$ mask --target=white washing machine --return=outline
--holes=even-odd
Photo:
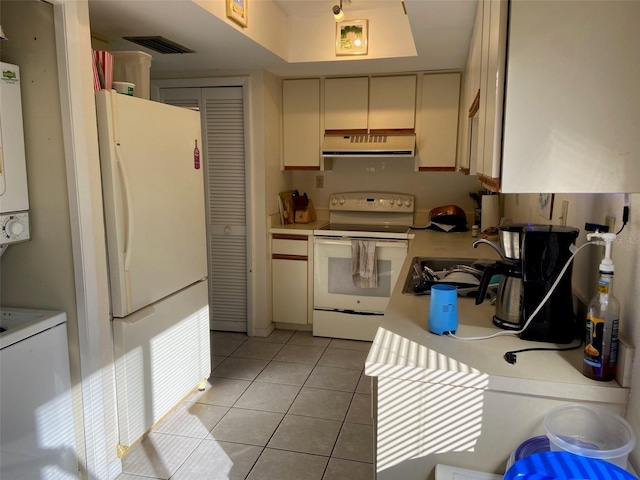
[[[0,479],[5,480],[57,480],[78,479],[78,473],[73,418],[66,324],[66,314],[62,312],[0,307],[1,314],[0,323]]]

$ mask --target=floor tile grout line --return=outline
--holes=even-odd
[[[171,480],[182,466],[186,464],[189,459],[196,451],[201,444],[202,446],[202,442],[204,442],[207,437],[205,434],[204,438],[201,439],[196,446],[191,452],[184,460],[176,470],[176,471],[172,473],[169,477],[169,480]]]
[[[251,474],[251,473],[257,464],[259,460],[264,453],[276,432],[281,425],[294,402],[299,395],[302,390],[302,386],[301,385],[298,392],[284,414],[276,427],[271,434],[266,442],[264,447],[254,464],[245,478],[246,480]],[[259,376],[259,373],[251,383],[248,388],[250,388]],[[265,368],[274,360],[272,360],[267,363]],[[318,361],[316,361],[311,371],[313,370]],[[305,381],[306,382],[311,374],[310,372]],[[262,373],[263,369],[260,373]]]
[[[364,374],[364,366],[357,369],[343,366],[321,365],[319,363],[329,348],[334,349],[348,351],[361,351],[363,350],[336,347],[331,345],[332,339],[322,348],[322,352],[313,364],[305,363],[301,365],[311,365],[311,370],[301,385],[296,384],[291,386],[299,387],[299,389],[283,416],[264,446],[257,446],[262,449],[245,477],[246,480],[254,470],[259,460],[267,448],[275,450],[286,451],[322,457],[328,459],[322,474],[322,478],[326,474],[331,458],[371,465],[371,463],[358,460],[344,459],[333,456],[340,435],[345,427],[345,423],[358,423],[356,422],[347,422],[347,417],[357,393],[357,389]],[[287,415],[307,417],[304,415],[290,413],[292,407],[304,388],[318,389],[337,392],[344,392],[344,390],[336,390],[324,388],[305,386],[317,366],[351,370],[359,370],[360,374],[356,385],[353,391],[348,392],[351,397],[346,411],[343,420],[326,419],[340,422],[340,429],[331,449],[329,456],[322,455],[283,449],[268,446],[273,437]],[[187,457],[176,470],[177,471],[191,456],[202,443],[209,438],[215,439],[213,436],[209,437],[214,428],[219,424],[232,408],[243,409],[235,406],[244,393],[255,383],[265,383],[278,384],[278,382],[267,382],[256,380],[272,362],[296,364],[300,365],[300,362],[284,362],[274,358],[286,345],[307,346],[319,347],[316,345],[301,345],[290,342],[295,337],[295,333],[290,335],[286,342],[270,342],[282,345],[271,359],[261,359],[241,357],[231,357],[234,353],[249,341],[251,337],[244,339],[240,345],[226,355],[216,355],[225,357],[225,360],[231,358],[243,358],[253,360],[266,360],[266,364],[253,379],[237,379],[250,382],[247,386],[233,403],[231,406],[223,406],[228,409],[223,416],[201,440]],[[215,378],[227,378],[234,379],[233,377],[212,377]],[[239,442],[227,442],[247,445]],[[266,411],[257,409],[253,411]],[[311,418],[322,418],[320,417],[314,417],[308,416]],[[246,410],[252,410],[254,409],[243,408]]]

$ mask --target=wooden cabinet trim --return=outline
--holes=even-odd
[[[367,129],[340,129],[338,130],[325,130],[325,135],[355,135],[366,134],[368,133]]]
[[[306,241],[304,242],[308,241],[308,236],[303,235],[287,234],[272,234],[272,239],[287,240]]]
[[[297,166],[285,165],[283,170],[295,170],[318,171],[320,170],[320,166]]]
[[[478,172],[478,182],[485,188],[493,192],[500,193],[500,178],[492,178]]]
[[[480,90],[478,90],[476,95],[470,107],[469,112],[469,118],[470,118],[474,117],[477,112],[478,112],[480,103]]]
[[[273,260],[281,260],[302,261],[308,261],[308,257],[306,256],[291,255],[279,254],[273,254],[272,257]]]
[[[456,171],[456,167],[455,166],[447,167],[428,167],[422,166],[417,169],[420,171],[441,171],[443,172]]]
[[[369,133],[372,135],[378,135],[399,134],[412,134],[416,133],[414,128],[410,129],[371,129]]]

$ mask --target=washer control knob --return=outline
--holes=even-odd
[[[408,199],[405,199],[404,203],[407,207],[411,206],[412,202],[411,198],[406,198]]]
[[[29,224],[29,216],[28,212],[21,212],[5,215],[0,215],[0,245],[29,240],[30,239]]]
[[[333,205],[337,205],[338,201],[338,199],[334,196],[332,196],[331,199],[331,204]]]
[[[345,198],[343,197],[341,197],[339,202],[342,206],[345,202]]]
[[[15,219],[10,219],[5,225],[5,230],[9,238],[20,236],[24,231],[24,226],[19,220]]]

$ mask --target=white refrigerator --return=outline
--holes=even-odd
[[[103,90],[96,93],[96,99],[105,221],[110,283],[120,444],[125,447],[131,445],[197,386],[203,387],[211,369],[210,359],[205,206],[203,171],[199,156],[201,141],[200,114],[195,111]]]

